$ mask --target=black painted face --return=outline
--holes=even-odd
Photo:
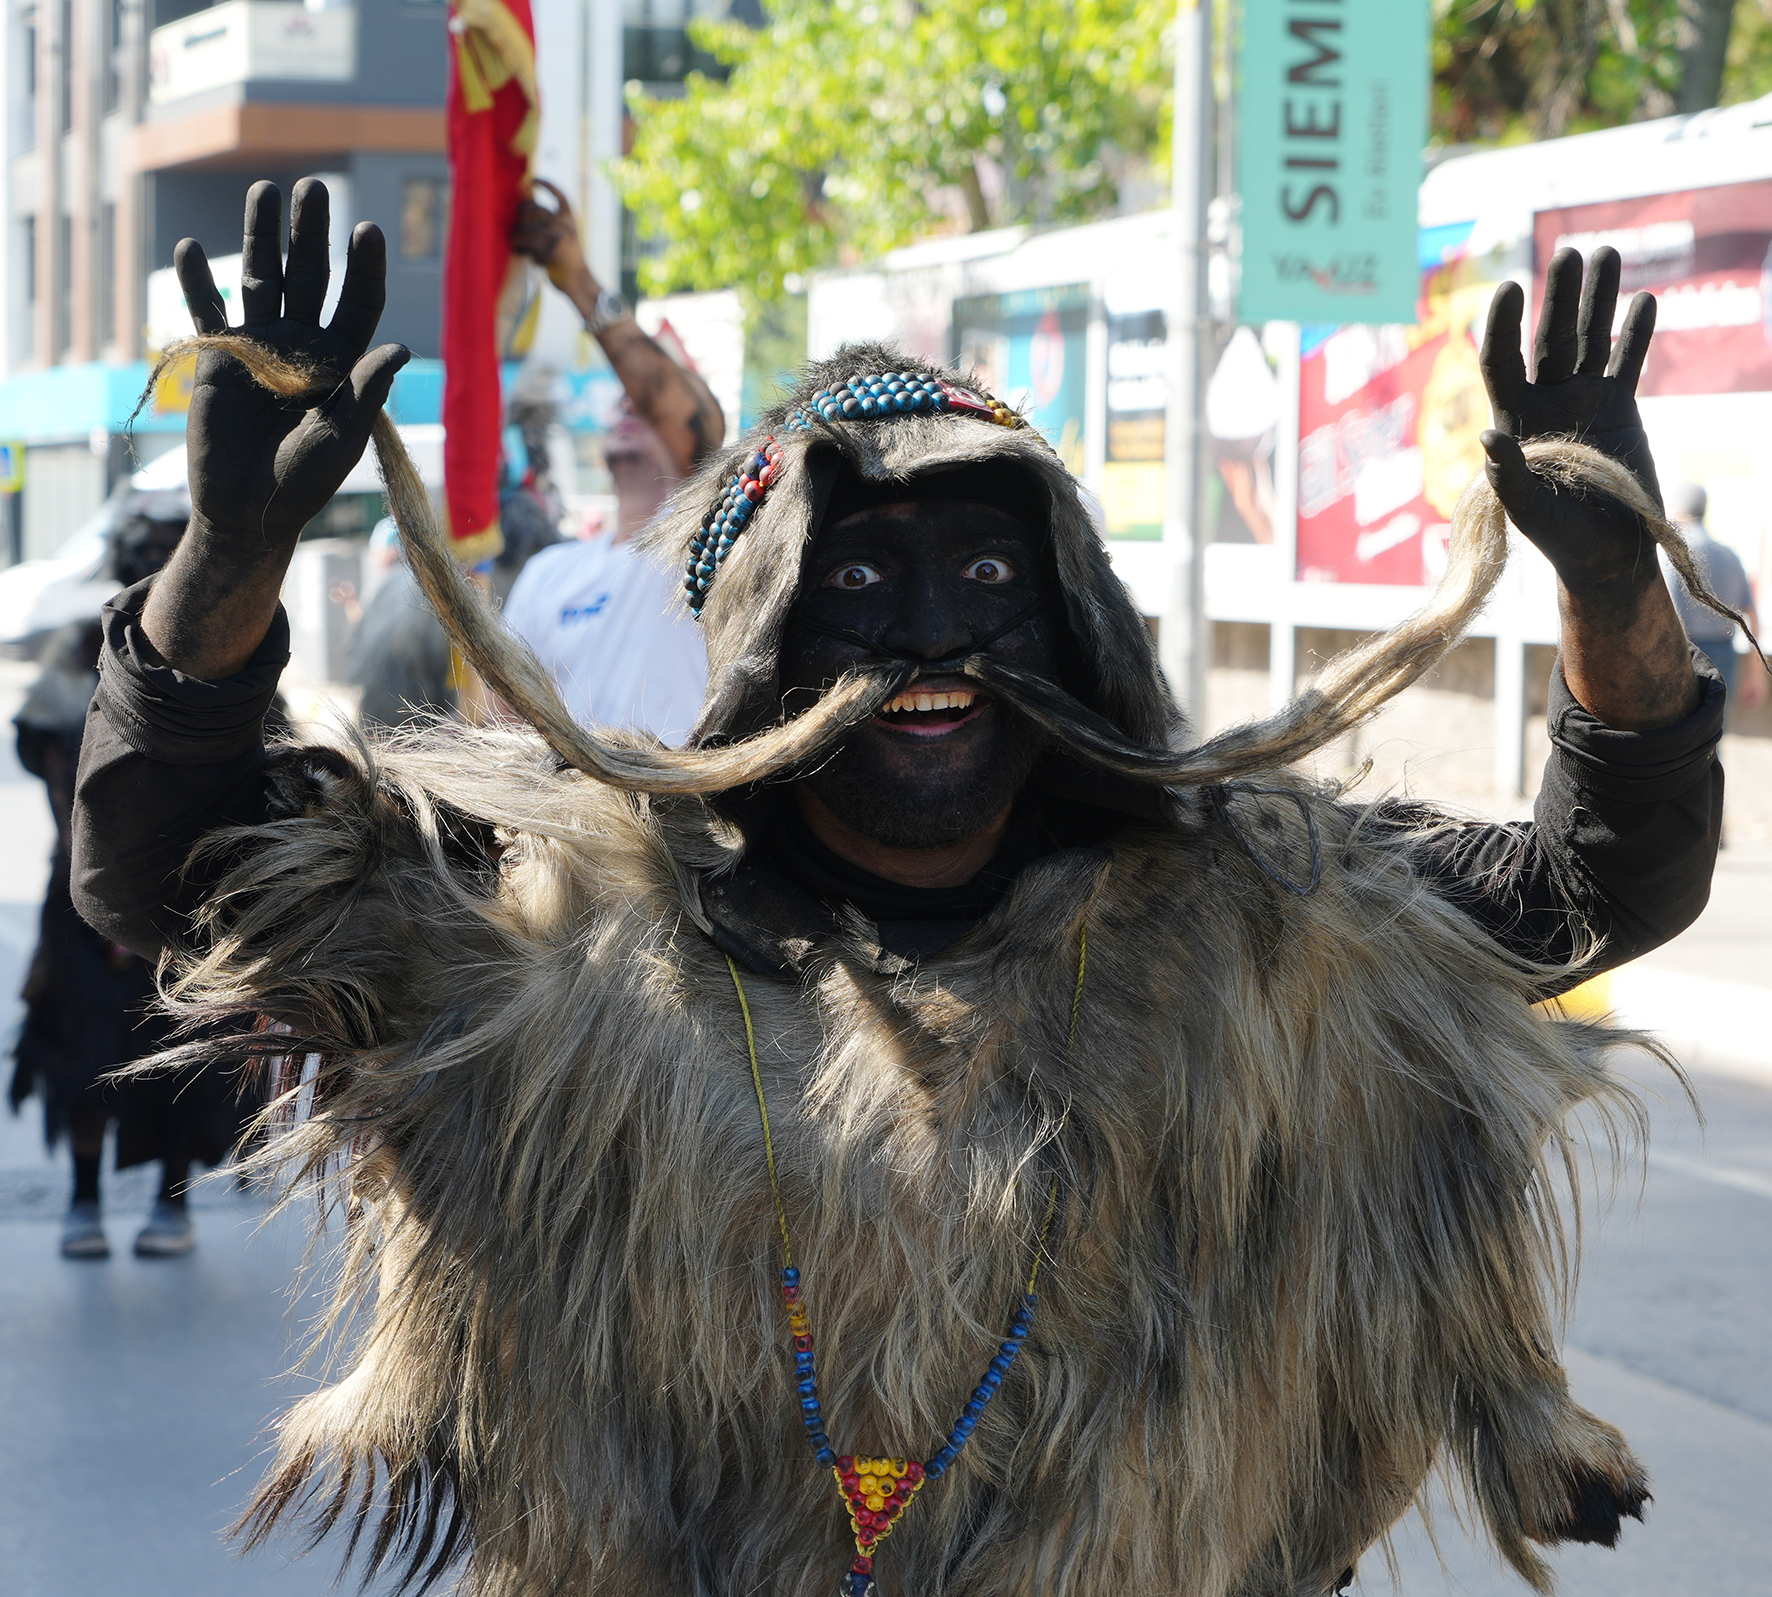
[[[876,842],[896,847],[943,847],[981,830],[1016,798],[1041,747],[1034,730],[959,674],[958,663],[976,650],[1028,671],[1056,679],[1057,587],[1041,538],[1019,520],[984,504],[935,499],[869,508],[820,529],[804,566],[801,592],[788,618],[780,665],[784,704],[791,713],[853,666],[884,656],[953,665],[919,676],[889,706],[853,731],[833,758],[805,780],[838,817]],[[841,640],[804,625],[808,620],[855,635]],[[1031,608],[1033,612],[991,641],[985,641]]]

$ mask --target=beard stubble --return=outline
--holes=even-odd
[[[1004,718],[1000,732],[987,746],[962,762],[944,762],[932,751],[924,770],[910,780],[878,759],[866,736],[847,740],[825,764],[804,778],[807,787],[842,822],[881,846],[907,849],[948,847],[983,830],[1019,797],[1045,744],[1041,734],[998,701],[996,712]]]

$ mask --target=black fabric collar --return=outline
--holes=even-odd
[[[742,825],[750,841],[736,868],[700,881],[701,907],[715,945],[751,972],[802,980],[817,963],[841,951],[861,955],[881,974],[900,974],[958,942],[1000,905],[1026,867],[1057,854],[1082,852],[1111,857],[1107,842],[1122,818],[1090,806],[1031,792],[1019,803],[1001,848],[977,877],[957,888],[917,889],[886,881],[839,858],[814,837],[787,796],[777,790],[770,803],[749,805]]]

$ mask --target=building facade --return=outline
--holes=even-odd
[[[302,174],[325,174],[333,190],[335,252],[340,263],[351,223],[367,215],[381,222],[389,237],[389,304],[382,331],[425,358],[437,355],[447,185],[443,110],[447,38],[444,0],[310,0],[225,0],[209,7],[178,0],[34,0],[9,12],[0,67],[8,87],[4,174],[3,324],[0,328],[0,439],[23,464],[0,520],[0,563],[48,554],[92,511],[133,463],[178,438],[185,422],[178,384],[161,384],[125,437],[154,353],[185,326],[170,271],[174,246],[185,235],[204,241],[225,294],[236,289],[242,200],[249,182],[267,176],[288,190]]]

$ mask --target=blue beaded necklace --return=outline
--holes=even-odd
[[[795,1267],[785,1208],[780,1194],[771,1129],[747,997],[735,961],[725,956],[743,1015],[751,1073],[759,1110],[770,1188],[783,1243],[782,1294],[788,1317],[800,1410],[816,1462],[832,1470],[851,1524],[856,1553],[845,1576],[846,1597],[869,1597],[874,1587],[873,1558],[878,1544],[888,1537],[914,1497],[928,1481],[941,1478],[956,1459],[1019,1356],[1037,1308],[1036,1282],[1054,1217],[1059,1184],[1055,1176],[1033,1257],[1026,1291],[1013,1314],[1005,1338],[942,1446],[927,1461],[837,1454],[825,1432],[817,1386],[814,1342],[800,1292],[800,1271]],[[1074,1047],[1086,972],[1087,926],[1079,928],[1077,971],[1067,1039],[1067,1052]],[[1058,1133],[1062,1135],[1069,1117],[1068,1105]]]

